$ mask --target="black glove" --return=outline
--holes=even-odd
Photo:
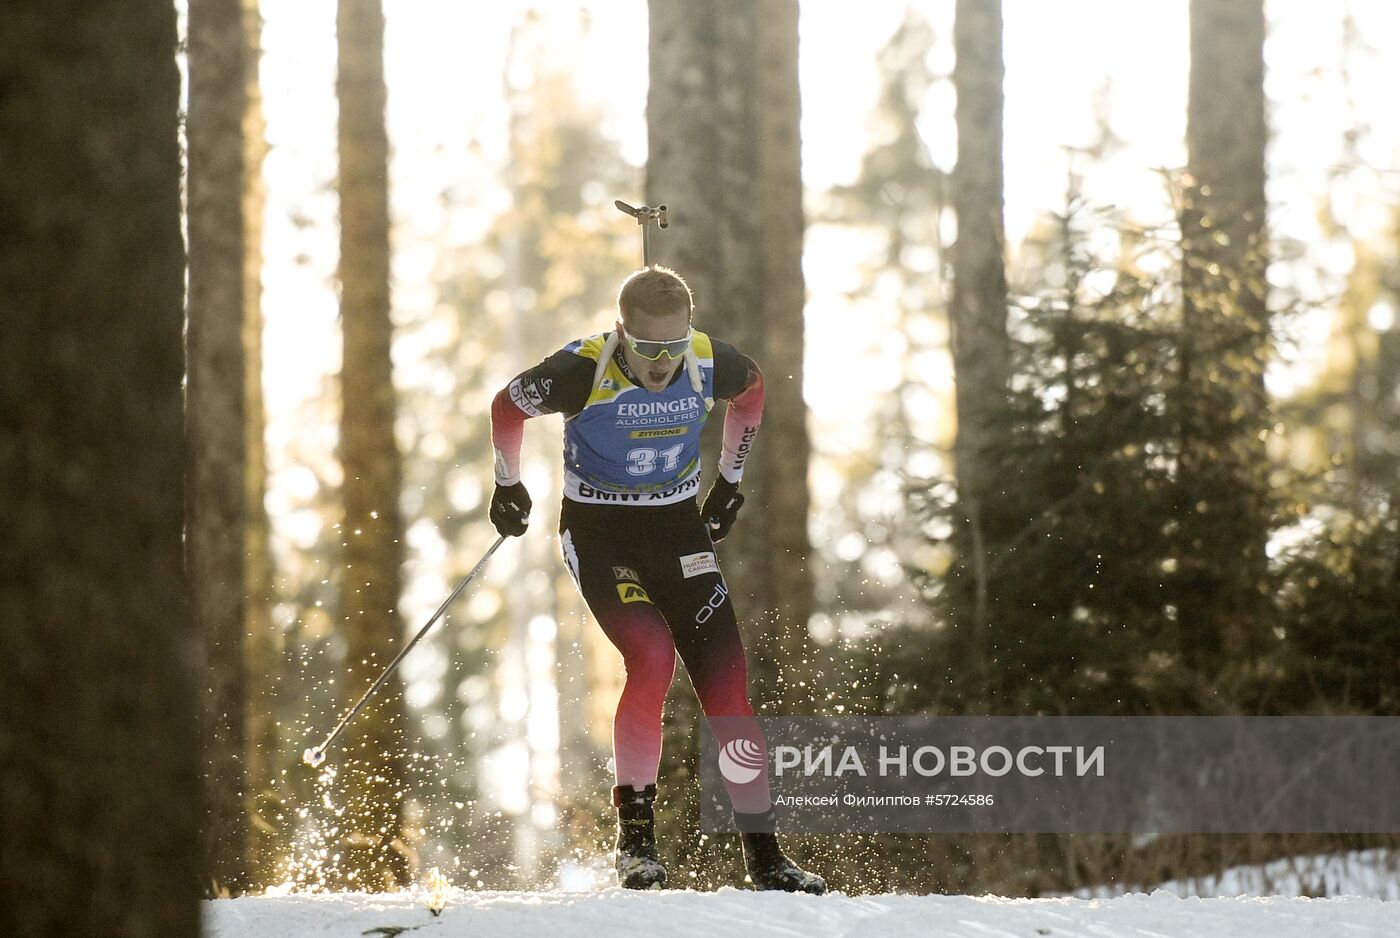
[[[532,505],[531,499],[522,482],[507,486],[496,483],[489,510],[489,518],[500,535],[507,536],[520,536],[524,534],[528,525],[529,515]]]
[[[726,480],[718,475],[707,496],[701,510],[701,516],[708,530],[712,542],[717,543],[723,540],[729,532],[745,499],[738,489],[738,484]]]

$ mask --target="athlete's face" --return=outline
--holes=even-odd
[[[633,350],[623,334],[623,324],[618,322],[617,329],[627,363],[633,375],[639,379],[646,390],[656,392],[664,390],[670,383],[682,360],[663,355],[656,361],[647,360]],[[689,328],[689,314],[682,310],[670,314],[651,316],[638,316],[627,326],[626,333],[635,339],[645,341],[667,341],[685,337]]]

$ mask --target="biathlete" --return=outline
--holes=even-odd
[[[616,870],[622,887],[658,887],[667,877],[655,845],[653,808],[661,752],[663,707],[679,651],[705,715],[721,745],[741,735],[765,747],[748,697],[745,655],[735,613],[713,546],[727,535],[744,500],[738,486],[761,420],[764,392],[761,371],[748,356],[692,327],[693,298],[683,278],[669,269],[653,265],[633,274],[620,286],[616,329],[574,341],[516,377],[495,396],[491,412],[496,482],[489,515],[499,533],[517,537],[525,532],[532,501],[521,481],[519,459],[525,419],[552,413],[564,414],[564,490],[559,525],[561,553],[596,622],[623,656],[625,681],[613,723],[615,774],[612,801],[618,812]],[[766,770],[742,785],[725,779],[750,878],[757,888],[822,894],[825,880],[794,865],[778,845]],[[700,433],[716,400],[727,401],[718,476],[699,509]]]

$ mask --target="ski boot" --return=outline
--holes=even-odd
[[[659,889],[666,879],[666,870],[660,861],[655,842],[653,805],[656,795],[656,784],[651,784],[640,790],[629,786],[615,786],[612,791],[612,801],[618,812],[618,834],[616,844],[616,867],[619,885],[631,889]]]
[[[755,814],[734,813],[735,822],[740,832],[747,871],[756,890],[774,890],[822,895],[826,890],[825,880],[820,876],[803,870],[782,852],[776,837],[776,814],[771,808],[766,812]]]

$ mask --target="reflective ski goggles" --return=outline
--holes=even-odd
[[[657,361],[664,355],[673,360],[680,359],[690,347],[693,333],[693,329],[688,329],[686,335],[679,339],[659,341],[638,339],[630,335],[623,327],[623,335],[633,352],[642,358],[649,361]]]

